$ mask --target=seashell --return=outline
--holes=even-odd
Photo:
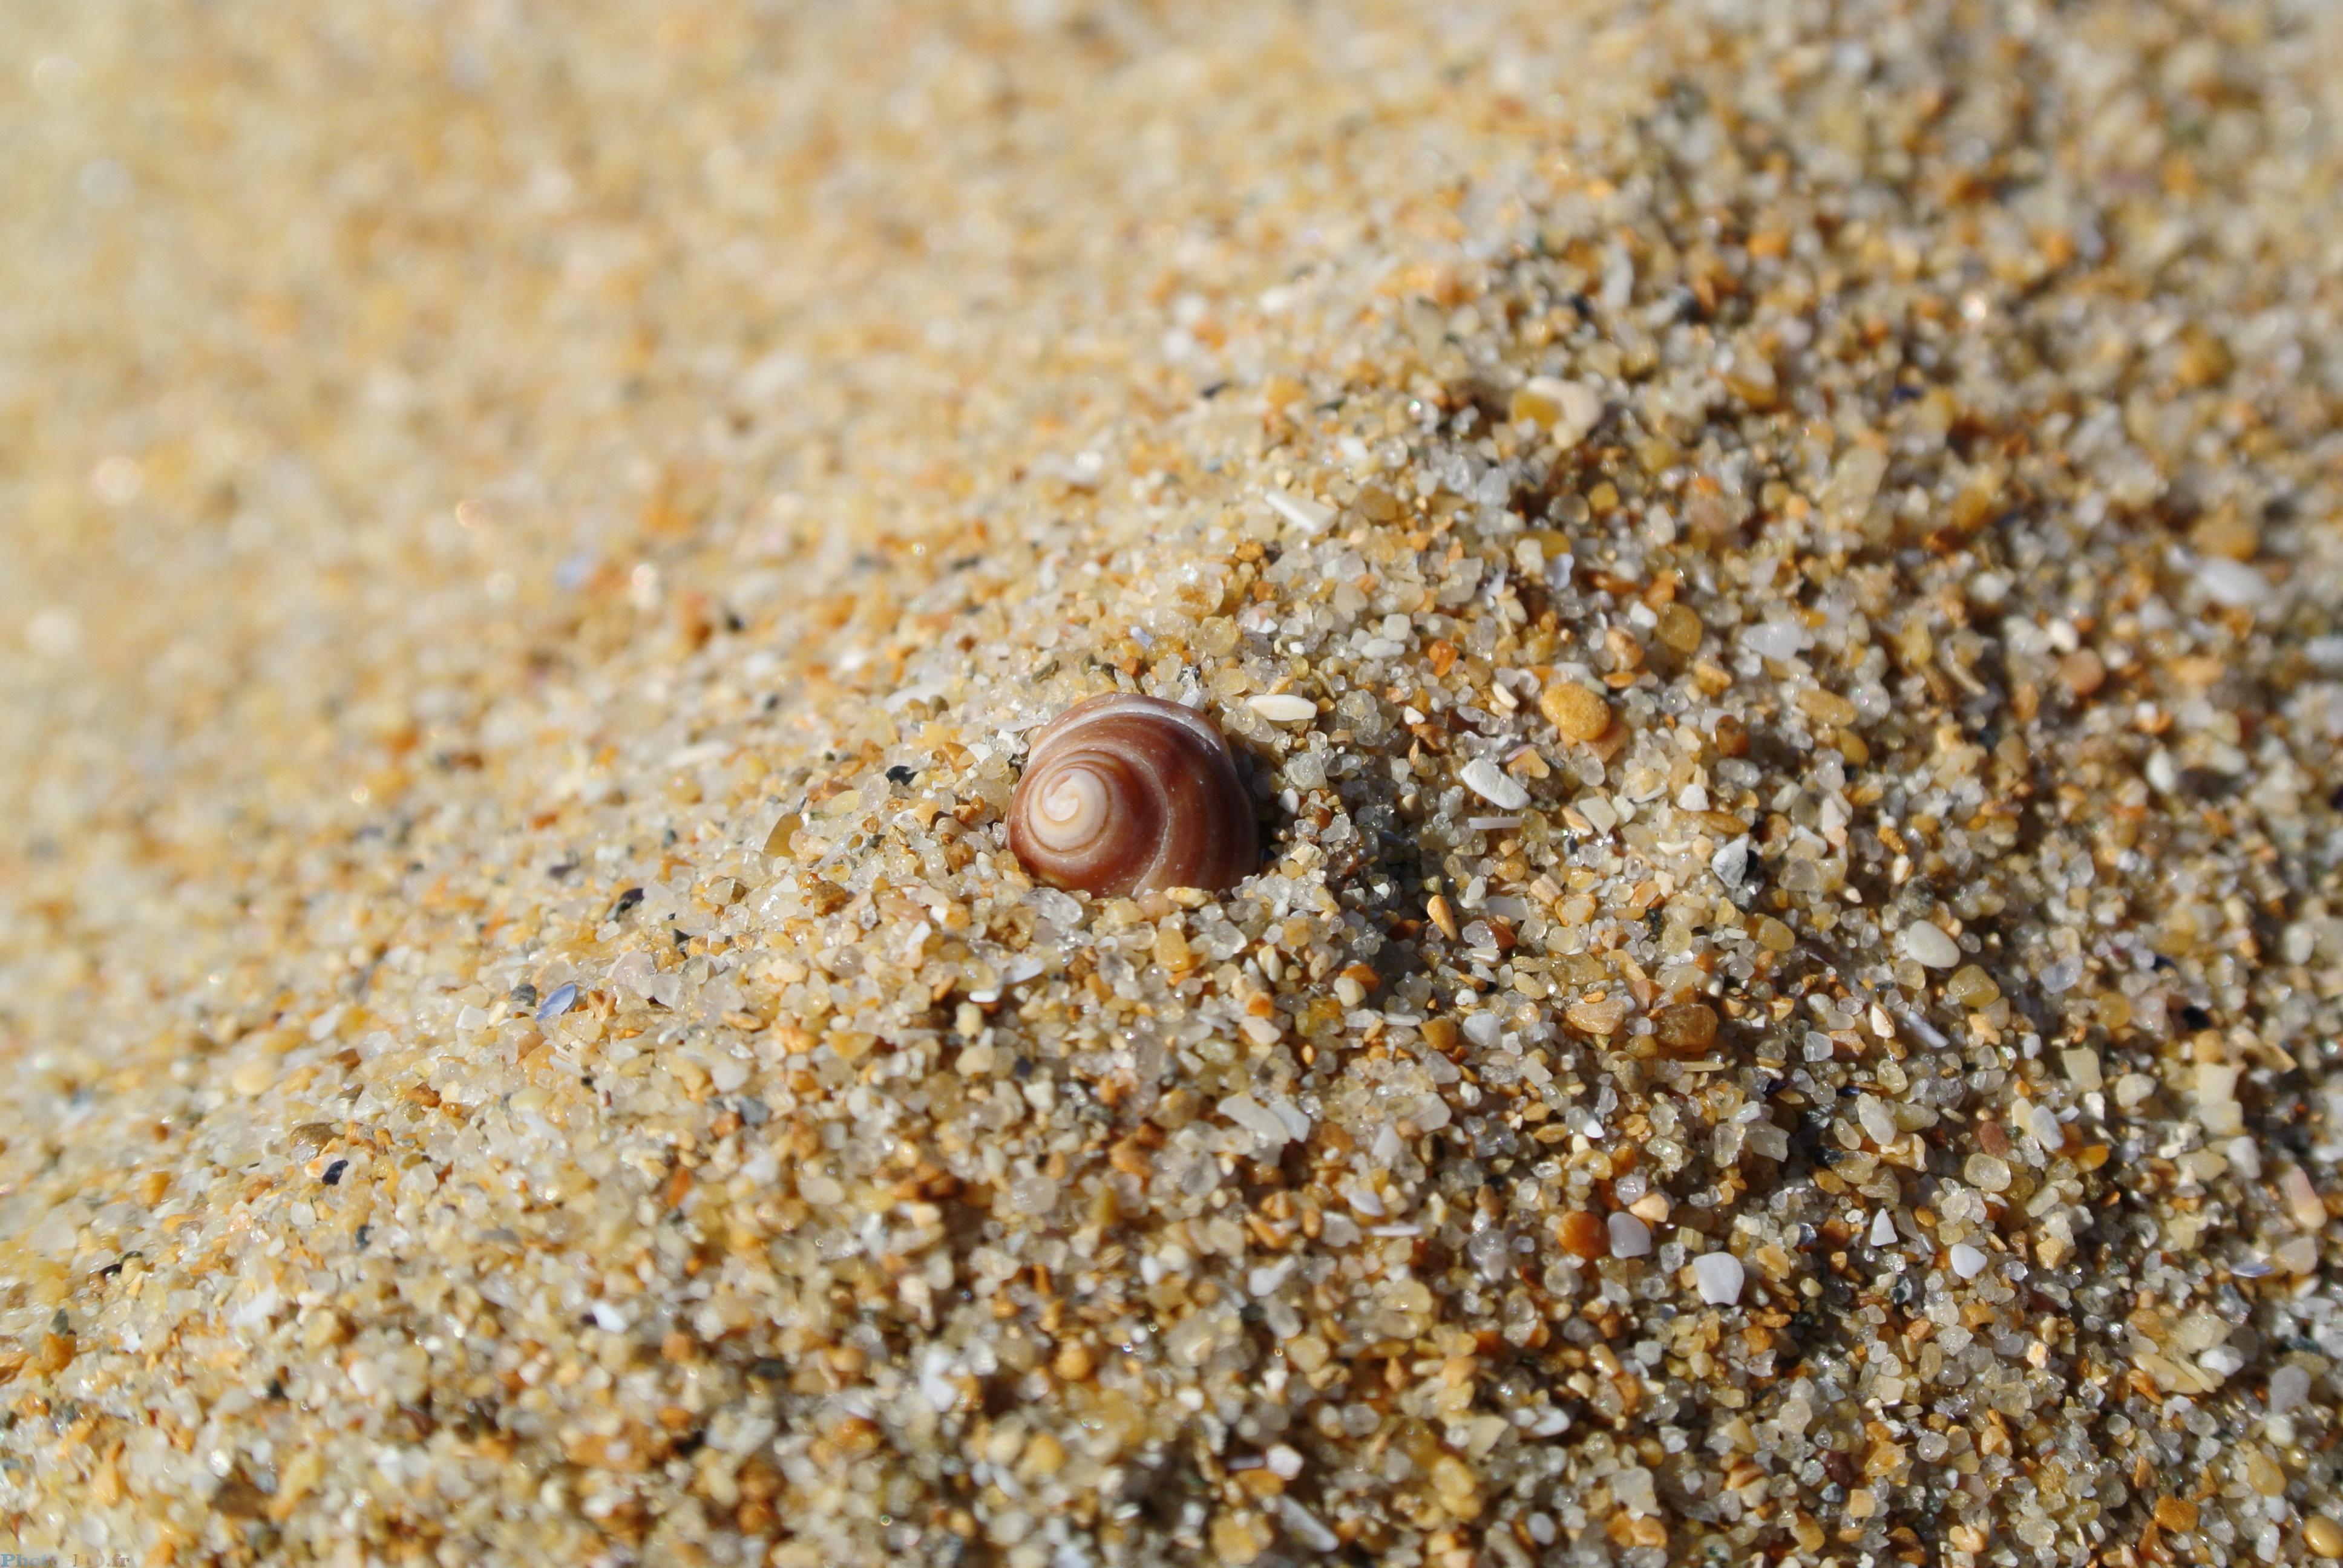
[[[1035,876],[1058,887],[1109,897],[1183,886],[1217,890],[1232,885],[1254,869],[1259,854],[1252,804],[1225,739],[1210,718],[1171,702],[1128,693],[1086,699],[1037,733],[1008,811],[1009,847]]]

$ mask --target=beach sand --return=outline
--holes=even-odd
[[[140,1563],[1083,1565],[2297,1563],[2343,1557],[2343,10],[2329,5],[978,5],[41,3],[0,17],[0,1546]],[[1093,900],[1034,884],[1001,821],[1031,732],[1082,697],[1121,689],[1197,706],[1229,734],[1259,808],[1262,868],[1233,889]]]

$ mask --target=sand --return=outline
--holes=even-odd
[[[2342,1556],[2343,1184],[2343,13],[2329,5],[1005,6],[351,4],[325,7],[19,5],[0,29],[0,1532],[13,1550],[161,1563],[1433,1564],[2298,1563]],[[1081,698],[1119,689],[1189,703],[1230,735],[1259,809],[1262,864],[1235,889],[1095,900],[1035,884],[1001,820],[1031,731]]]

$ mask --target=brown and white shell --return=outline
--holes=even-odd
[[[1109,694],[1082,700],[1037,732],[1008,811],[1009,846],[1031,873],[1052,885],[1101,896],[1120,896],[1178,887],[1221,890],[1253,871],[1259,856],[1253,809],[1227,743],[1211,718],[1173,703],[1135,694]]]

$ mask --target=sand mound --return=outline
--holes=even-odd
[[[297,15],[37,5],[0,24],[0,1508],[17,1549],[192,1562],[941,1564],[2295,1562],[2338,1555],[2343,1097],[2343,25],[2331,8],[1737,7],[722,7],[365,4]],[[1209,711],[1239,751],[1267,849],[1230,891],[1091,900],[1033,883],[1001,822],[1032,730],[1082,697],[1122,689]]]

